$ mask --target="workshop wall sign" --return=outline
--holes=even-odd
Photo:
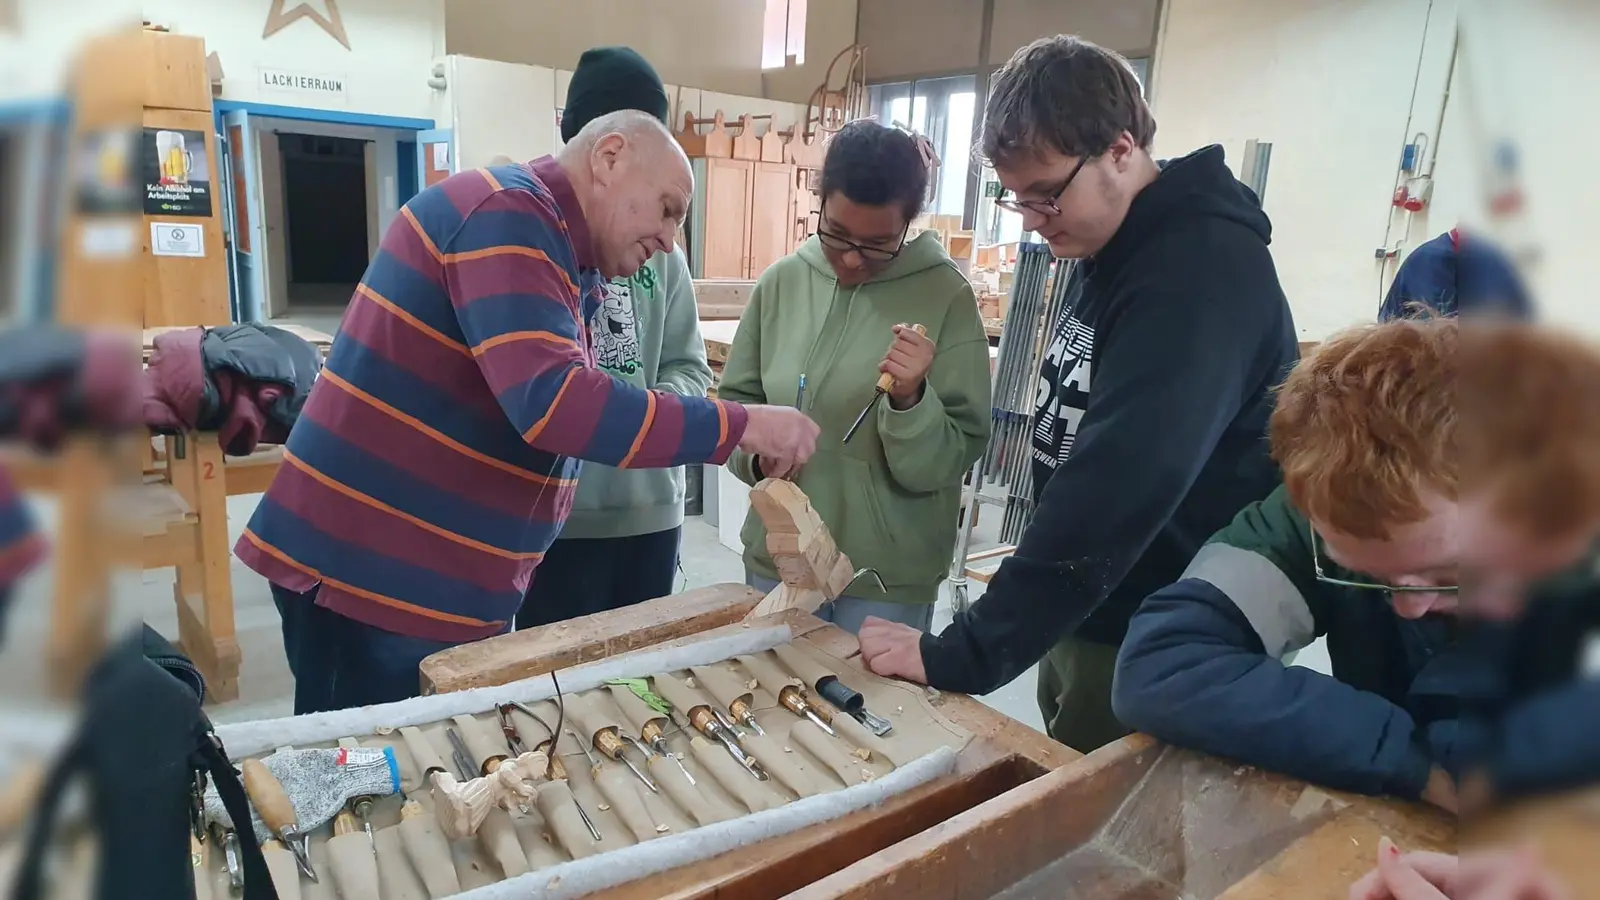
[[[263,67],[259,70],[260,86],[265,93],[293,94],[298,96],[342,103],[348,101],[348,81],[344,75],[338,74],[298,71]]]
[[[211,190],[211,169],[205,133],[195,130],[145,128],[143,132],[142,161],[144,191],[143,208],[147,215],[208,217],[213,214]]]

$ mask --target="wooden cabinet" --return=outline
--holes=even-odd
[[[768,267],[789,253],[794,247],[791,237],[794,167],[783,163],[758,162],[754,164],[750,233],[750,267],[749,278],[756,278]]]
[[[697,189],[689,236],[691,263],[696,278],[755,279],[769,266],[794,249],[795,167],[789,164],[720,158],[695,159]]]
[[[752,164],[746,161],[726,159],[706,159],[702,191],[704,222],[700,278],[750,278],[751,233],[749,225],[753,202],[754,172]]]

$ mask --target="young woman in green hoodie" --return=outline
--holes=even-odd
[[[853,633],[867,614],[928,630],[938,589],[951,565],[964,475],[983,451],[990,432],[990,377],[988,343],[970,284],[931,232],[906,241],[909,225],[922,211],[930,173],[923,147],[911,134],[860,120],[848,125],[830,140],[821,178],[822,199],[817,230],[797,251],[769,267],[758,279],[740,324],[717,392],[720,399],[749,403],[798,404],[822,427],[816,454],[803,468],[791,472],[788,463],[736,453],[729,463],[740,479],[752,485],[764,477],[790,478],[803,490],[854,566],[875,568],[885,586],[865,577],[819,614]],[[751,512],[742,531],[748,582],[759,589],[775,588],[777,576],[759,517]],[[846,444],[843,436],[874,394],[876,380],[887,371],[897,383]],[[909,327],[925,325],[926,338]]]

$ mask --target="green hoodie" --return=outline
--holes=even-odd
[[[698,310],[687,262],[682,250],[676,247],[671,254],[655,254],[636,275],[606,284],[606,299],[590,324],[598,365],[610,375],[635,386],[703,398],[712,380],[699,327]],[[559,538],[609,538],[635,536],[669,530],[684,523],[684,468],[623,470],[594,463],[584,463],[572,509]]]
[[[760,275],[743,316],[717,391],[720,399],[746,403],[795,404],[800,375],[806,374],[805,410],[821,427],[817,451],[795,479],[854,566],[876,568],[888,589],[883,594],[867,579],[850,587],[850,596],[910,603],[932,603],[950,567],[956,534],[963,477],[984,449],[990,432],[990,377],[988,345],[972,289],[932,233],[911,240],[886,270],[859,288],[841,288],[815,236]],[[892,341],[896,323],[923,323],[938,349],[921,401],[909,410],[895,411],[886,397],[848,445],[841,438],[874,393],[880,363]],[[742,531],[746,566],[767,578],[777,578],[760,520],[752,510]],[[738,478],[753,485],[757,479],[752,458],[741,450],[728,461]]]

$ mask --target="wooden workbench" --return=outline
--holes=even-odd
[[[747,898],[974,900],[993,896],[1085,840],[1122,806],[1150,805],[1145,827],[1153,843],[1169,850],[1151,865],[1176,864],[1193,899],[1344,898],[1350,884],[1374,864],[1377,838],[1387,835],[1408,849],[1451,849],[1455,843],[1454,823],[1441,813],[1412,804],[1322,791],[1287,778],[1168,748],[1137,735],[1085,757],[968,696],[934,692],[929,701],[939,713],[974,736],[956,772],[883,806],[597,895],[608,900]],[[504,683],[647,648],[692,642],[739,629],[761,595],[741,585],[716,585],[627,608],[459,647],[431,657],[421,666],[425,692],[444,692]],[[783,622],[799,641],[860,669],[856,638],[807,614],[790,611],[758,622]],[[1177,897],[1094,872],[1104,892],[1049,894],[1053,897]],[[1265,838],[1222,818],[1275,822]]]

